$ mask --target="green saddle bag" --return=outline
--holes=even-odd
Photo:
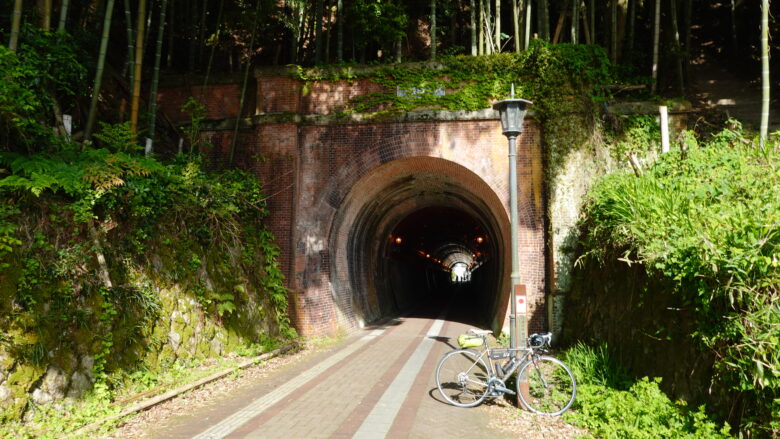
[[[460,347],[465,348],[479,347],[483,345],[483,340],[481,337],[473,336],[466,334],[461,334],[457,340]]]

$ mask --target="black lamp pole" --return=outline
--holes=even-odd
[[[511,348],[517,348],[518,343],[516,325],[516,290],[520,283],[518,250],[519,228],[517,194],[517,162],[516,139],[522,131],[523,120],[528,108],[533,102],[523,99],[515,99],[514,94],[514,85],[512,85],[510,98],[494,103],[492,108],[500,112],[502,131],[509,141],[509,182],[510,192],[511,256],[512,267],[511,278],[510,343]],[[525,326],[525,316],[523,312],[521,325]]]

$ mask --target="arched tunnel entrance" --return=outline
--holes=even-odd
[[[407,312],[422,312],[437,317],[448,307],[447,318],[497,330],[501,328],[506,310],[509,275],[507,235],[508,221],[505,208],[495,190],[473,172],[451,161],[427,157],[399,159],[381,166],[361,178],[352,188],[337,212],[331,237],[334,289],[338,295],[337,302],[349,308],[360,324]]]

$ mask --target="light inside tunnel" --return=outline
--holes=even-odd
[[[496,270],[484,270],[495,257],[496,249],[487,244],[489,232],[479,219],[461,209],[448,206],[435,205],[421,208],[408,214],[399,221],[390,235],[391,239],[382,260],[378,261],[386,281],[377,286],[379,294],[393,297],[399,309],[426,301],[444,302],[451,298],[461,298],[460,302],[472,304],[480,303],[484,314],[494,298],[493,292],[496,287]],[[400,242],[394,237],[405,237]]]

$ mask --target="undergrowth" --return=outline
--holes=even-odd
[[[577,382],[577,395],[573,408],[563,415],[566,421],[586,429],[595,437],[606,439],[621,438],[643,439],[672,438],[729,438],[729,425],[717,423],[708,417],[703,407],[693,408],[680,401],[671,401],[659,388],[660,378],[650,379],[646,377],[638,380],[632,379],[625,368],[610,356],[606,345],[593,347],[580,343],[563,352],[562,358],[571,368]]]
[[[716,357],[714,383],[730,392],[722,410],[730,412],[732,423],[742,431],[774,437],[780,433],[780,305],[780,152],[775,144],[764,150],[743,136],[738,124],[733,123],[700,146],[692,136],[686,137],[686,147],[664,155],[641,175],[617,174],[606,176],[591,190],[582,223],[582,257],[604,264],[640,264],[651,280],[667,289],[655,293],[670,295],[691,318],[694,329],[689,335],[701,348],[713,352]]]
[[[242,346],[236,350],[236,355],[207,359],[193,359],[174,362],[168,369],[155,371],[144,369],[139,369],[132,372],[118,370],[113,380],[119,383],[113,396],[109,397],[99,392],[91,392],[80,399],[66,399],[57,403],[37,407],[31,411],[32,415],[27,421],[12,421],[0,424],[0,438],[30,438],[53,439],[74,434],[84,427],[118,414],[129,407],[171,390],[190,384],[215,373],[230,369],[237,366],[247,358],[272,350],[276,344],[266,346],[258,345]],[[116,419],[101,424],[91,431],[84,431],[76,437],[98,433],[109,434],[122,420]]]

